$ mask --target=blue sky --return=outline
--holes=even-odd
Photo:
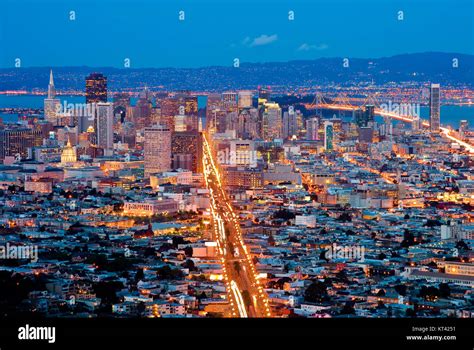
[[[283,61],[324,57],[379,57],[405,53],[436,51],[474,54],[474,0],[227,0],[0,0],[0,67],[13,67],[15,58],[20,58],[23,66],[104,66],[123,67],[125,58],[130,58],[131,68],[152,67],[194,67],[214,65],[232,65],[235,57],[242,62]],[[180,10],[185,11],[185,20],[180,22],[178,16]],[[294,21],[288,21],[288,11],[294,11]],[[69,20],[69,11],[75,11],[76,20]],[[398,11],[403,11],[404,21],[397,20]]]

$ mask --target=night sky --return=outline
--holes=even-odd
[[[460,0],[378,0],[369,1],[317,0],[187,0],[0,0],[0,67],[14,67],[15,58],[20,58],[23,67],[42,66],[102,66],[123,67],[125,58],[130,58],[131,68],[154,67],[194,67],[214,65],[232,65],[236,57],[242,62],[284,61],[325,57],[353,57],[370,58],[417,52],[436,51],[474,54],[474,1]],[[178,20],[180,10],[184,11],[185,21]],[[294,11],[294,21],[289,21],[289,11]],[[76,20],[70,20],[70,11],[75,11]],[[398,20],[398,11],[403,11],[403,21]]]

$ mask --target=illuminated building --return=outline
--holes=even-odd
[[[240,187],[255,188],[262,187],[264,182],[263,173],[262,169],[256,168],[234,167],[225,167],[224,170],[224,176],[226,185],[232,187]]]
[[[113,105],[110,103],[97,103],[96,108],[96,126],[97,142],[97,146],[104,150],[104,155],[113,155]]]
[[[122,123],[125,121],[127,108],[130,107],[130,95],[127,93],[115,93],[113,96],[113,102],[114,116],[118,122]]]
[[[26,192],[31,192],[38,193],[47,194],[52,192],[52,181],[50,180],[39,180],[35,181],[25,181],[24,186]]]
[[[298,135],[299,131],[298,129],[297,112],[295,111],[293,106],[290,106],[288,111],[283,112],[282,129],[282,137],[286,139],[291,138]]]
[[[237,109],[237,98],[238,94],[234,92],[224,92],[226,93],[222,93],[222,100],[225,110],[230,111],[236,111]]]
[[[76,150],[75,149],[71,144],[70,140],[68,138],[68,141],[61,154],[61,162],[62,164],[75,163],[77,160]]]
[[[183,132],[173,132],[171,139],[172,165],[172,169],[183,169],[190,170],[194,172],[202,172],[202,137],[200,133],[196,131],[185,131]]]
[[[59,99],[55,98],[55,90],[52,69],[50,72],[50,78],[48,88],[48,97],[44,101],[44,110],[45,120],[50,121],[53,125],[57,125],[58,119],[58,114],[60,109],[61,103]]]
[[[42,136],[40,130],[36,130],[25,128],[18,128],[12,129],[0,130],[0,160],[4,160],[6,156],[13,156],[18,159],[22,158],[23,159],[28,156],[28,149],[33,147],[42,145]]]
[[[440,126],[440,84],[431,84],[430,89],[430,99],[429,103],[430,111],[430,128],[431,132],[439,132]]]
[[[247,91],[243,90],[245,91],[239,91],[238,94],[238,105],[239,109],[252,107],[252,102],[253,92],[251,91]]]
[[[324,123],[324,147],[326,151],[332,151],[334,147],[333,143],[334,135],[334,126],[332,122],[326,121]]]
[[[86,104],[103,102],[107,102],[107,78],[99,73],[91,73],[86,79]]]
[[[461,138],[463,138],[465,137],[465,133],[469,130],[469,125],[467,120],[461,120],[459,124],[459,133]]]
[[[161,200],[152,200],[141,202],[125,202],[123,214],[133,216],[150,216],[159,214],[163,214],[174,213],[178,211],[178,204],[175,200],[171,199],[165,199]]]
[[[264,140],[269,140],[280,139],[282,136],[282,111],[278,104],[279,103],[265,102],[263,106],[262,125],[262,134]]]
[[[248,140],[230,140],[230,151],[228,155],[226,155],[225,159],[223,164],[228,164],[232,166],[244,166],[255,167],[257,164],[256,153],[254,143],[254,141]]]
[[[145,177],[149,177],[153,173],[168,171],[171,167],[171,131],[168,127],[160,125],[150,127],[146,127],[144,132],[145,138],[144,148],[145,168]]]
[[[306,139],[309,140],[319,140],[319,120],[316,118],[311,118],[306,121]]]

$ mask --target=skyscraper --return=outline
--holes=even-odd
[[[282,134],[283,138],[290,138],[298,135],[298,130],[297,115],[295,111],[293,106],[290,106],[288,111],[283,112],[283,119]]]
[[[440,126],[440,84],[431,84],[430,91],[430,99],[429,103],[430,109],[430,128],[431,132],[439,132]]]
[[[244,90],[245,91],[239,91],[238,94],[238,105],[239,109],[243,108],[247,108],[252,107],[252,99],[253,95],[252,91],[248,91]]]
[[[334,147],[333,142],[334,132],[334,128],[333,123],[329,121],[325,121],[324,124],[324,147],[326,151],[332,151]]]
[[[113,151],[113,103],[97,103],[96,112],[96,124],[97,146],[104,150],[104,155],[112,155]]]
[[[202,172],[202,135],[197,131],[185,131],[183,132],[176,132],[172,133],[171,149],[172,153],[172,168],[176,169],[180,168],[190,170],[194,172]]]
[[[91,73],[86,79],[86,103],[88,104],[90,103],[107,102],[107,78],[99,73]]]
[[[52,69],[50,72],[50,76],[48,88],[48,97],[44,101],[44,110],[45,120],[50,121],[53,125],[57,125],[57,119],[61,102],[60,100],[55,98],[56,94],[55,93],[55,89]]]
[[[0,130],[0,160],[4,160],[6,156],[12,156],[23,159],[28,157],[28,149],[33,147],[42,145],[42,139],[41,130],[35,130],[27,128],[15,128],[11,129]]]
[[[319,120],[316,118],[311,118],[306,121],[306,139],[309,140],[319,140],[319,134],[318,136],[319,126]]]
[[[262,129],[263,139],[268,140],[272,140],[281,138],[282,132],[282,111],[278,104],[279,103],[268,102],[264,103],[264,108],[262,118]]]
[[[169,171],[171,167],[171,130],[166,126],[157,125],[150,127],[146,127],[144,133],[145,142],[144,147],[145,173],[145,177],[149,177],[151,174],[159,172]]]

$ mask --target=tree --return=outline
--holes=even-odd
[[[404,232],[404,238],[402,242],[401,243],[401,247],[406,248],[407,248],[415,244],[414,237],[414,235],[407,229],[405,229]]]
[[[440,283],[439,286],[439,291],[440,297],[446,298],[450,296],[450,292],[451,292],[449,285],[450,284],[444,283]]]
[[[137,282],[144,279],[144,273],[143,269],[138,269],[135,275],[135,282]]]
[[[406,285],[396,285],[394,288],[397,293],[402,296],[406,296],[407,289]]]
[[[327,292],[327,285],[319,281],[314,281],[313,283],[309,285],[305,291],[304,297],[306,301],[311,302],[321,302],[329,299]]]
[[[191,271],[197,270],[196,269],[195,265],[193,261],[194,260],[188,259],[187,259],[182,265],[183,268],[186,268],[190,270]]]
[[[354,303],[355,302],[350,301],[346,301],[346,302],[344,306],[341,311],[341,314],[345,315],[350,314],[355,314]]]

